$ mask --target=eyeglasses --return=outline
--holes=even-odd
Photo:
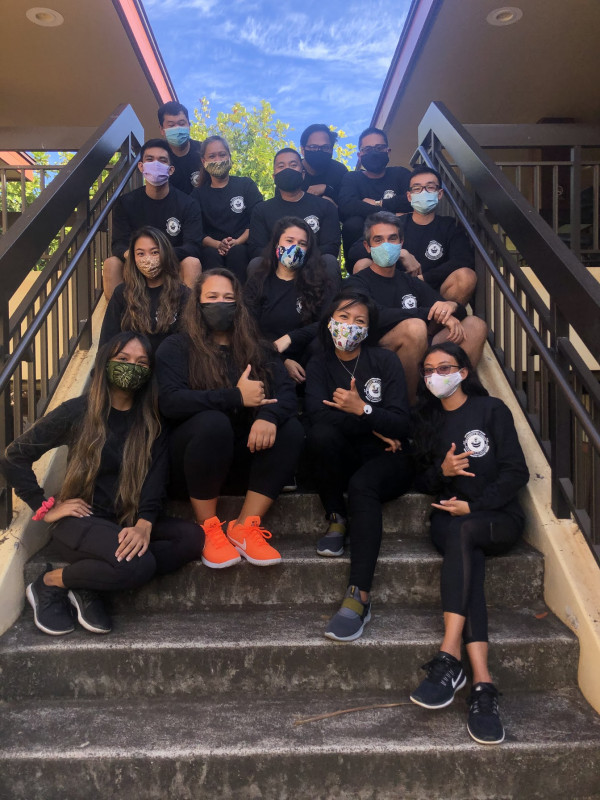
[[[444,364],[434,368],[426,367],[421,369],[420,373],[423,377],[427,377],[431,376],[434,372],[442,376],[449,375],[452,371],[462,369],[457,365]]]
[[[372,152],[381,153],[387,152],[389,150],[389,146],[386,144],[381,144],[374,146],[369,146],[361,147],[359,152],[362,155],[368,154]]]
[[[317,145],[311,144],[313,145],[306,145],[304,148],[305,151],[312,152],[316,152],[333,153],[333,148],[329,145]]]
[[[412,185],[408,188],[410,193],[415,193],[419,194],[424,190],[428,192],[432,192],[439,191],[441,187],[437,184],[429,183],[424,186],[418,185]]]

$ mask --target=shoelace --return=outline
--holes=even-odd
[[[217,523],[213,523],[206,527],[202,526],[205,533],[205,537],[210,540],[212,546],[218,549],[230,545],[222,529],[223,522],[219,522]]]
[[[251,538],[256,542],[263,544],[264,540],[272,538],[272,533],[266,529],[262,528],[258,522],[253,519],[249,524],[242,526],[242,527],[247,538]]]
[[[470,697],[467,701],[473,714],[499,715],[498,706],[498,692],[494,689],[483,688],[477,691],[472,690]]]
[[[445,659],[438,657],[436,657],[421,666],[427,673],[427,678],[431,681],[435,683],[441,682],[452,669],[450,662]]]
[[[37,589],[38,603],[40,610],[46,610],[51,606],[57,604],[63,605],[70,608],[65,592],[61,591],[59,587],[48,586],[44,583],[41,589]]]

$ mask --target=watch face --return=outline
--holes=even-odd
[[[363,409],[364,413],[367,414],[367,415],[372,413],[372,409],[371,405],[367,404],[366,403]]]

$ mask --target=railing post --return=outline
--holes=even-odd
[[[575,145],[571,149],[570,204],[570,247],[579,260],[581,257],[581,171],[582,149],[580,145]]]
[[[10,382],[0,394],[0,454],[3,454],[7,446],[14,438],[13,413],[11,402],[11,385]],[[4,529],[10,526],[12,519],[12,489],[7,483],[5,477],[0,474],[0,527]],[[9,352],[9,325],[8,302],[3,298],[0,309],[0,364],[5,365]]]
[[[78,324],[78,333],[80,333],[79,345],[82,350],[89,350],[92,343],[92,335],[91,324],[92,306],[91,287],[93,283],[90,273],[92,267],[91,248],[87,248],[77,268],[77,283],[76,287],[77,301],[76,317]],[[83,221],[89,220],[89,197],[86,196],[79,205],[77,211],[77,218]],[[84,229],[86,233],[89,228],[89,223]],[[85,233],[80,239],[85,239]]]
[[[570,410],[564,393],[559,391],[557,384],[552,380],[549,387],[549,414],[551,451],[550,456],[550,462],[552,473],[552,508],[555,515],[559,518],[567,518],[571,515],[569,505],[561,486],[561,480],[567,478],[569,484],[572,473],[572,443],[573,429]],[[569,381],[569,364],[558,348],[558,337],[568,337],[569,331],[569,325],[555,305],[551,302],[552,328],[552,344],[557,364]]]

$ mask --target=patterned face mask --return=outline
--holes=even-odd
[[[118,388],[131,391],[135,391],[147,383],[151,376],[151,371],[150,367],[143,365],[111,360],[106,365],[107,378],[110,384]]]
[[[231,163],[231,159],[227,159],[222,161],[214,161],[208,162],[204,165],[205,169],[211,176],[218,177],[222,177],[229,173],[232,165]]]
[[[280,263],[287,268],[291,270],[297,270],[303,265],[306,254],[306,250],[298,245],[294,244],[287,248],[280,244],[276,249],[276,255]]]
[[[340,350],[352,351],[358,347],[366,338],[369,330],[368,326],[363,326],[337,321],[333,317],[329,319],[328,328],[331,334],[335,347]]]
[[[135,262],[138,269],[147,279],[155,279],[162,271],[160,263],[160,255],[150,255],[148,256],[140,256],[136,257]]]

